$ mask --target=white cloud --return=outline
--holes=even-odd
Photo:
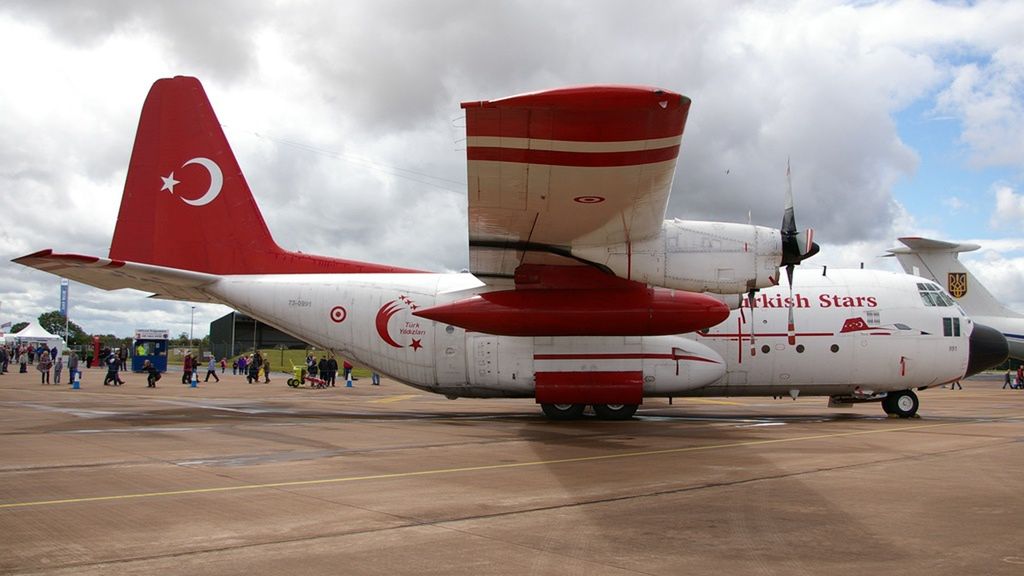
[[[956,117],[963,125],[963,140],[978,164],[1024,165],[1021,83],[1024,6],[1017,2],[937,3],[915,0],[860,4],[833,2],[783,2],[661,3],[654,10],[614,1],[544,3],[542,19],[535,3],[506,1],[332,3],[315,1],[284,5],[275,2],[159,3],[106,0],[89,3],[11,1],[0,5],[0,52],[8,56],[0,60],[0,188],[4,195],[0,256],[5,260],[42,248],[106,255],[139,111],[149,85],[163,75],[194,74],[203,81],[273,234],[288,249],[439,270],[458,270],[466,265],[465,163],[454,124],[462,100],[486,99],[559,85],[602,82],[655,84],[687,94],[693,102],[668,216],[744,221],[749,210],[757,223],[777,226],[781,219],[786,158],[792,158],[798,225],[814,227],[826,248],[813,262],[871,266],[898,234],[919,234],[920,225],[892,198],[892,186],[918,169],[918,155],[901,140],[892,115],[905,107],[940,93],[937,111]],[[177,332],[188,306],[82,289],[75,291],[94,332],[121,325],[120,334],[161,319]],[[53,278],[4,263],[8,283],[0,282],[1,315],[27,319],[56,306]],[[997,209],[998,223],[1021,222],[1020,198],[1008,187],[1009,209]],[[962,209],[960,196],[945,200],[951,209]]]
[[[993,187],[996,201],[994,210],[990,220],[991,224],[995,229],[1005,225],[1020,229],[1024,224],[1024,196],[1017,194],[1011,187],[1004,185],[998,184]]]
[[[957,197],[953,196],[951,197],[947,197],[942,200],[942,204],[948,208],[951,214],[957,214],[961,210],[967,206],[964,202]]]

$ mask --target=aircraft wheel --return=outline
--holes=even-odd
[[[586,404],[541,404],[541,408],[547,417],[553,420],[573,420],[582,417]]]
[[[919,401],[917,396],[912,390],[901,390],[903,391],[890,392],[882,401],[884,411],[888,414],[893,414],[903,418],[908,418],[912,417],[916,414],[919,407]]]
[[[598,418],[606,420],[627,420],[632,418],[638,408],[638,405],[632,404],[594,404],[592,406]]]

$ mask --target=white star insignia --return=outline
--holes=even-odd
[[[169,190],[172,194],[174,193],[173,189],[175,185],[179,184],[180,182],[174,179],[173,170],[168,177],[161,177],[163,182],[163,186],[160,191]]]

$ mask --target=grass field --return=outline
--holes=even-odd
[[[261,349],[260,352],[263,357],[269,359],[272,372],[291,372],[294,366],[305,366],[306,354],[311,353],[318,359],[328,352],[321,350],[295,350]],[[168,356],[168,366],[176,366],[180,368],[183,362],[184,348],[171,347]],[[368,369],[357,365],[353,370],[354,377],[369,377],[372,372]],[[228,369],[232,368],[231,364],[238,356],[227,359]],[[339,367],[344,359],[337,356]]]

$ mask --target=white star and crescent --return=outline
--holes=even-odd
[[[197,164],[203,166],[208,172],[210,176],[210,186],[204,195],[196,199],[192,200],[181,197],[182,201],[192,206],[199,207],[210,203],[218,196],[221,191],[223,184],[223,175],[221,169],[213,160],[203,157],[196,157],[185,162],[182,167],[192,164]],[[168,191],[173,195],[175,186],[181,182],[174,178],[173,170],[167,177],[161,176],[163,185],[160,191]]]

